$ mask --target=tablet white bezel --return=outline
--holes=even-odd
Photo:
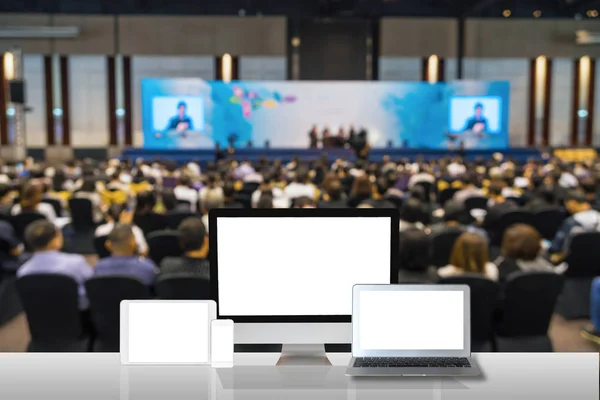
[[[213,300],[123,300],[120,304],[120,353],[121,363],[127,365],[210,365],[211,356],[210,355],[210,348],[211,338],[210,333],[212,320],[216,319],[216,302]],[[192,304],[206,304],[208,308],[207,330],[208,334],[207,353],[207,360],[202,362],[131,362],[129,359],[129,304],[146,303],[172,304],[177,303]]]

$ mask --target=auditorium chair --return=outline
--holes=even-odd
[[[506,213],[502,215],[500,219],[495,225],[489,233],[490,237],[490,246],[500,247],[501,243],[504,233],[511,225],[518,224],[524,224],[532,226],[534,221],[533,214],[527,211],[519,210],[515,210]]]
[[[84,198],[71,198],[68,202],[71,215],[71,223],[67,224],[63,229],[63,233],[65,241],[64,250],[70,253],[85,254],[91,254],[95,253],[94,242],[96,225],[93,219],[93,208],[91,200]]]
[[[562,289],[564,280],[562,276],[551,272],[517,272],[508,276],[504,286],[501,303],[494,326],[497,348],[498,352],[553,352],[553,347],[547,332],[552,315],[559,295]]]
[[[464,275],[444,278],[439,281],[439,284],[467,285],[470,289],[471,302],[471,349],[475,352],[489,352],[494,350],[495,346],[493,338],[493,317],[500,289],[498,283],[476,274],[466,274]]]
[[[450,187],[445,189],[438,193],[438,202],[442,208],[443,208],[446,202],[452,199],[454,195],[458,190],[459,189]]]
[[[62,204],[59,199],[51,198],[45,198],[40,201],[44,203],[50,204],[53,208],[57,217],[61,217],[63,214],[63,208]]]
[[[173,256],[175,257],[183,255],[183,251],[180,246],[179,239],[179,234],[175,231],[157,231],[149,234],[147,240],[149,251],[149,258],[153,260],[156,265],[160,267],[160,262],[166,257]]]
[[[562,223],[563,223],[567,216],[565,212],[558,208],[553,208],[534,213],[533,221],[533,225],[543,238],[549,240],[553,240]]]
[[[506,197],[505,201],[510,201],[521,207],[525,206],[526,202],[526,198],[522,197]]]
[[[28,247],[24,240],[24,234],[26,229],[29,224],[38,220],[45,219],[45,216],[37,212],[23,212],[17,215],[16,215],[11,218],[12,223],[15,230],[15,233],[21,242],[25,243],[26,248]]]
[[[600,249],[600,232],[583,232],[574,234],[570,239],[569,246],[565,261],[569,268],[564,272],[565,284],[558,301],[556,312],[566,319],[588,319],[590,316],[590,295],[591,283],[594,278],[600,275],[600,252],[595,249]]]
[[[182,199],[177,199],[177,203],[178,207],[176,208],[183,210],[187,210],[187,212],[191,212],[192,208],[192,204],[190,201]],[[199,200],[196,205],[197,208],[199,205]]]
[[[454,244],[457,239],[463,232],[463,230],[459,228],[454,228],[435,234],[431,235],[431,265],[432,265],[438,268],[448,265]]]
[[[108,238],[108,236],[104,235],[106,236],[101,236],[95,237],[94,242],[94,246],[96,253],[100,259],[105,258],[110,256],[110,252],[109,251],[106,247],[106,242]]]
[[[183,273],[181,274],[170,274],[163,276],[159,276],[155,285],[157,297],[161,299],[170,300],[207,300],[211,299],[211,289],[210,280],[188,274]]]
[[[16,278],[13,274],[12,276],[0,274],[0,327],[11,320],[24,311],[16,287]]]
[[[172,211],[174,212],[169,212],[165,215],[167,219],[169,229],[178,229],[179,226],[181,222],[187,218],[195,216],[195,214],[194,213],[182,211],[183,212],[176,211]]]
[[[92,278],[85,283],[86,290],[90,305],[89,304],[90,315],[95,331],[96,335],[93,346],[93,351],[100,352],[119,352],[120,332],[120,302],[123,300],[141,300],[150,298],[149,288],[141,281],[133,277],[125,276],[112,275],[110,276],[101,276]]]
[[[89,350],[90,339],[84,331],[81,313],[79,308],[78,289],[77,282],[69,276],[58,274],[32,274],[17,279],[16,284],[20,299],[27,316],[31,338],[28,348],[29,352],[84,352]]]
[[[476,196],[474,197],[470,197],[465,200],[465,205],[467,212],[469,212],[475,209],[481,209],[486,210],[487,208],[488,199],[486,197],[480,196]]]
[[[416,185],[422,187],[425,193],[427,201],[428,204],[432,201],[432,197],[435,193],[435,183],[425,182],[417,182]]]

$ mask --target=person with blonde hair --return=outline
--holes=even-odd
[[[458,237],[453,247],[450,258],[450,264],[438,270],[438,275],[441,277],[457,276],[465,274],[478,274],[495,281],[498,281],[498,270],[495,264],[489,262],[488,249],[488,244],[484,237],[478,234],[469,232],[465,232]]]

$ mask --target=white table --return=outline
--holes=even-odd
[[[330,353],[331,367],[274,367],[279,355],[274,353],[256,353],[236,354],[235,367],[231,369],[215,370],[207,366],[121,366],[118,353],[47,354],[25,353],[0,353],[0,399],[14,400],[35,399],[85,400],[100,399],[136,400],[221,399],[282,399],[286,400],[303,399],[317,400],[326,399],[374,400],[379,399],[526,399],[597,400],[599,396],[599,353],[533,353],[529,354],[483,353],[474,355],[484,375],[478,378],[371,378],[367,380],[354,380],[343,376],[350,354]]]

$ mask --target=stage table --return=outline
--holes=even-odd
[[[308,399],[312,400],[331,399],[371,400],[382,399],[487,399],[526,399],[597,400],[599,396],[599,353],[481,353],[473,355],[484,373],[480,378],[372,378],[364,379],[348,378],[343,374],[351,355],[344,353],[332,353],[328,355],[333,365],[329,367],[276,367],[277,353],[244,353],[235,355],[235,367],[228,369],[214,369],[208,366],[123,366],[117,353],[45,353],[0,353],[0,399],[15,400],[35,399],[64,400],[118,399],[122,400],[239,399]]]

